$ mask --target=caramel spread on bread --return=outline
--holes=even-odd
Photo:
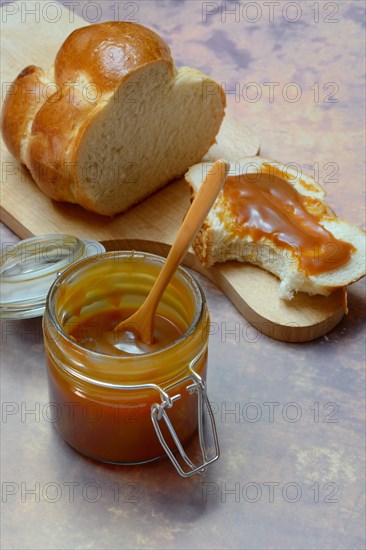
[[[280,279],[279,296],[290,301],[296,292],[327,295],[337,288],[351,284],[365,275],[365,231],[338,217],[325,200],[325,191],[317,181],[297,169],[274,160],[257,156],[244,158],[233,163],[223,189],[206,219],[192,246],[201,263],[208,268],[215,264],[234,260],[254,264],[272,273]],[[185,177],[195,194],[200,187],[203,177],[211,167],[211,163],[200,163],[190,168]]]
[[[224,195],[235,221],[237,235],[242,236],[250,234],[254,242],[258,242],[261,238],[266,237],[281,247],[292,249],[298,257],[301,269],[309,275],[315,275],[339,268],[348,263],[354,248],[351,244],[337,239],[326,229],[319,224],[317,217],[306,209],[300,193],[284,179],[275,174],[263,172],[258,174],[244,174],[228,177],[223,188]]]

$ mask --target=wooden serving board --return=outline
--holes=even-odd
[[[2,177],[1,204],[2,221],[21,238],[46,233],[65,233],[101,241],[110,249],[134,249],[166,255],[190,203],[189,190],[184,180],[175,181],[124,214],[110,218],[93,214],[76,205],[54,202],[40,192],[25,168],[18,165],[1,142]],[[313,340],[331,330],[342,318],[346,310],[346,296],[344,288],[335,292],[329,297],[298,295],[289,303],[278,298],[279,282],[274,276],[254,266],[231,262],[205,270],[191,251],[186,257],[185,264],[208,277],[218,285],[247,320],[259,331],[279,340],[296,342]],[[73,29],[88,24],[76,16],[72,24],[65,9],[62,19],[56,25],[42,20],[38,22],[22,22],[20,12],[9,18],[2,28],[2,83],[10,83],[27,64],[35,64],[45,67],[51,66],[55,55],[62,42]],[[210,151],[207,158],[213,159],[223,157],[232,162],[244,156],[257,155],[259,148],[258,140],[249,129],[237,124],[227,115],[216,144]],[[240,135],[240,139],[231,140],[233,133]]]

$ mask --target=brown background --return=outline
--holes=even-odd
[[[2,321],[2,348],[1,383],[3,406],[2,429],[2,547],[11,548],[364,548],[364,512],[364,333],[363,316],[365,301],[363,282],[355,284],[349,291],[349,314],[333,332],[310,344],[283,344],[255,332],[227,300],[211,283],[199,276],[209,302],[213,331],[210,343],[209,393],[214,409],[223,456],[203,477],[181,480],[166,460],[139,467],[105,466],[79,456],[61,440],[46,417],[48,401],[40,320]],[[199,1],[119,2],[120,18],[132,18],[157,30],[169,43],[177,63],[195,66],[225,83],[227,90],[239,90],[239,96],[229,95],[230,107],[245,124],[255,128],[260,137],[262,155],[298,164],[317,177],[327,190],[329,201],[338,214],[358,225],[364,225],[364,131],[365,121],[363,69],[364,33],[364,2],[281,2],[279,6],[257,2],[199,2]],[[112,20],[118,3],[105,1],[86,8],[86,2],[79,2],[76,11],[89,19]],[[2,244],[10,243],[17,238],[2,225]],[[33,2],[19,2],[19,9],[32,7]],[[36,61],[24,52],[24,65]],[[270,495],[270,482],[278,483]],[[69,487],[75,482],[72,500]],[[27,33],[27,14],[23,26]]]

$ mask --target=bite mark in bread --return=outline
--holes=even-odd
[[[306,209],[317,221],[321,227],[326,229],[334,238],[349,244],[352,251],[349,261],[335,269],[329,263],[329,269],[315,275],[307,273],[301,266],[299,252],[301,248],[282,246],[269,234],[257,239],[245,224],[239,228],[227,198],[224,187],[193,244],[193,249],[205,267],[230,260],[253,263],[276,275],[280,280],[280,296],[285,299],[292,299],[294,292],[306,292],[310,294],[319,294],[328,295],[331,291],[356,281],[365,275],[365,231],[337,217],[325,201],[325,192],[320,185],[311,178],[283,165],[275,161],[258,157],[248,157],[232,165],[228,176],[237,176],[243,174],[269,173],[269,169],[282,173],[282,177],[298,192]],[[212,163],[200,163],[190,168],[186,175],[186,179],[191,186],[193,193],[196,192]]]

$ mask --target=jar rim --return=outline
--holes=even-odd
[[[167,258],[148,252],[121,250],[102,253],[92,257],[86,258],[74,263],[61,273],[58,278],[54,281],[48,293],[46,301],[46,311],[48,311],[51,321],[66,342],[74,349],[85,353],[86,348],[79,344],[68,335],[63,328],[57,316],[54,297],[58,287],[70,276],[85,266],[94,263],[117,256],[130,258],[133,262],[134,258],[139,257],[146,261],[162,265]],[[142,359],[149,357],[155,357],[172,349],[180,344],[192,334],[193,334],[202,318],[205,302],[205,298],[201,287],[197,280],[183,267],[180,265],[173,276],[180,275],[188,284],[193,293],[195,300],[195,309],[194,316],[186,331],[175,340],[167,345],[154,351],[139,354],[137,358]],[[88,349],[86,350],[91,357],[100,358],[110,358],[119,359],[124,362],[132,361],[136,361],[136,355],[125,356],[112,355]]]

